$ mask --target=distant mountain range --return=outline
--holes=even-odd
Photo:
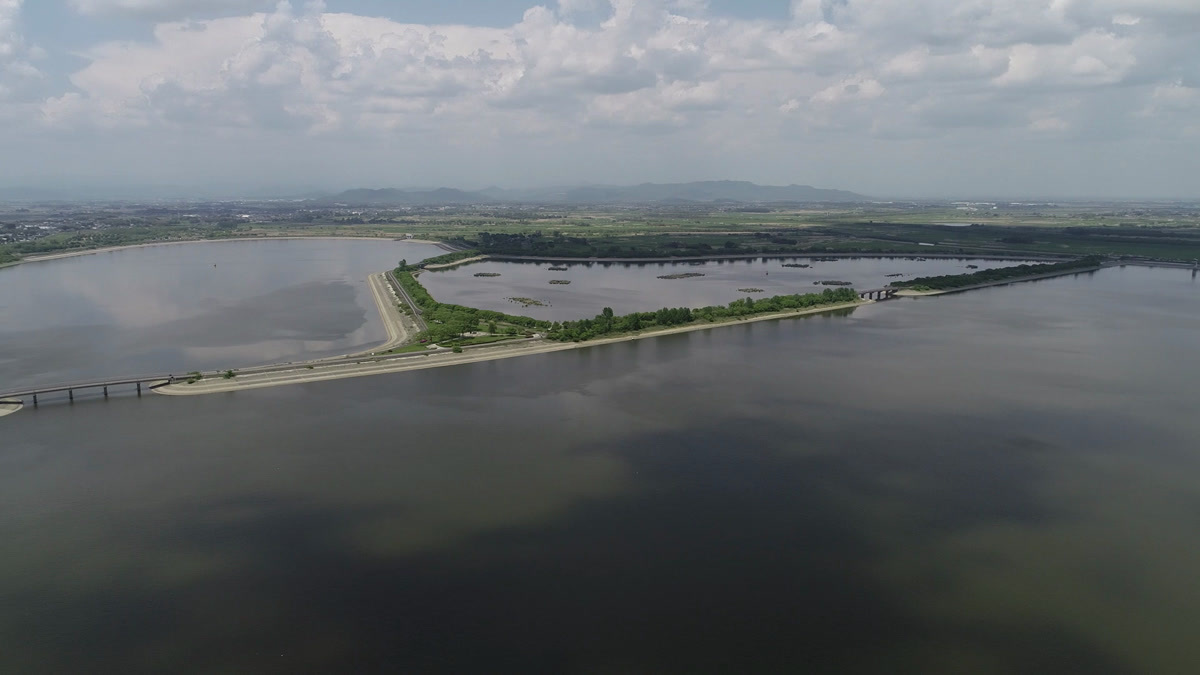
[[[494,187],[476,191],[467,191],[449,188],[426,190],[381,189],[355,189],[319,200],[323,202],[358,206],[414,205],[419,206],[510,203],[619,204],[756,203],[850,202],[870,201],[868,197],[848,191],[816,188],[802,185],[764,186],[742,181],[707,181],[677,184],[663,184],[645,183],[634,186],[590,186],[525,190],[508,190]]]

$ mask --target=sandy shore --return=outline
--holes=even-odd
[[[376,240],[438,245],[440,242],[418,239],[398,239],[394,237],[354,236],[323,236],[284,235],[276,236],[246,237],[211,239],[176,240],[127,245],[26,257],[9,265],[14,265],[55,260],[131,249],[188,244],[201,244],[227,242],[246,242],[292,240]]]
[[[382,344],[359,354],[365,354],[386,351],[404,344],[414,332],[410,332],[410,328],[406,321],[406,318],[397,306],[400,301],[382,273],[378,273],[368,276],[368,283],[371,288],[375,301],[388,336],[388,340]]]
[[[0,418],[15,413],[22,409],[23,405],[21,402],[13,401],[0,401]]]
[[[240,374],[234,379],[207,378],[194,384],[175,384],[155,389],[156,393],[167,395],[199,395],[322,381],[451,366],[599,346],[609,344],[719,328],[741,324],[825,313],[857,307],[872,301],[860,301],[803,310],[762,315],[728,322],[692,325],[577,343],[567,343],[537,340],[515,344],[502,344],[469,350],[457,354],[449,351],[432,352],[367,362],[344,361],[299,365],[292,369]]]

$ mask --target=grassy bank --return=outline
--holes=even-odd
[[[413,301],[422,311],[422,317],[428,325],[428,330],[416,338],[440,343],[461,339],[465,333],[480,332],[495,336],[529,335],[534,331],[548,330],[552,323],[523,316],[511,315],[493,311],[437,302],[414,275],[412,265],[395,269],[395,277]]]

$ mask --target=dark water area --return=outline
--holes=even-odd
[[[595,316],[609,306],[619,315],[639,311],[653,311],[663,307],[698,307],[724,304],[749,296],[759,298],[775,295],[819,292],[827,287],[817,284],[822,281],[845,281],[860,290],[881,288],[894,281],[919,277],[973,272],[969,265],[984,269],[1013,266],[1022,261],[864,257],[821,260],[809,258],[753,259],[648,263],[546,263],[507,261],[489,261],[422,273],[420,280],[438,301],[522,315],[550,321],[576,320]],[[530,298],[543,304],[527,306],[511,298]],[[701,274],[690,278],[664,279],[658,278],[678,274]],[[809,268],[783,267],[787,264],[807,264]],[[550,284],[551,280],[570,281],[570,284]],[[500,275],[496,277],[475,277],[478,273]],[[566,271],[554,271],[550,267],[566,267]],[[741,289],[758,289],[748,293]]]
[[[1179,673],[1200,670],[1200,583],[1200,418],[1195,414],[1200,284],[1187,271],[1128,268],[954,295],[879,303],[834,316],[775,321],[459,367],[193,398],[129,397],[48,405],[0,420],[0,672],[438,672]]]
[[[227,368],[353,352],[387,340],[367,279],[367,275],[393,268],[401,258],[418,259],[442,253],[436,246],[406,242],[309,239],[248,242],[207,242],[136,248],[28,264],[0,270],[0,391],[30,386],[93,380],[108,377]]]

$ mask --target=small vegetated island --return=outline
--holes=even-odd
[[[537,299],[526,297],[510,297],[506,299],[515,303],[520,304],[524,307],[529,307],[533,306],[538,307],[542,307],[547,306],[547,303]]]
[[[744,293],[761,293],[765,291],[760,288],[739,288],[738,291]]]
[[[702,273],[688,272],[690,273],[678,273],[658,276],[657,278],[670,280],[702,277],[706,275]]]
[[[479,272],[472,275],[475,277],[480,277],[489,278],[500,277],[501,275],[500,273],[488,272]]]
[[[983,270],[971,273],[926,277],[919,277],[908,280],[890,282],[891,287],[921,292],[935,292],[953,290],[1017,279],[1064,273],[1075,271],[1085,271],[1099,269],[1102,262],[1100,257],[1088,256],[1077,260],[1059,263],[1041,264],[1023,264],[1014,266]]]
[[[549,284],[554,285],[568,285],[572,282],[569,280],[554,279],[549,281]]]

